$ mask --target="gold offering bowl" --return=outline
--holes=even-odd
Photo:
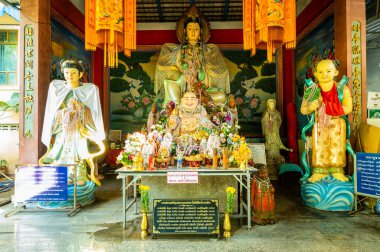
[[[198,154],[197,155],[189,156],[185,156],[184,159],[189,163],[189,167],[192,168],[199,168],[204,158],[203,159],[202,155]]]
[[[168,164],[170,160],[170,157],[160,158],[157,157],[155,160],[155,163],[156,161],[158,165],[156,166],[159,168],[167,168]]]
[[[193,161],[203,161],[203,157],[201,155],[197,154],[198,155],[189,156],[185,156],[184,158],[185,160],[190,162]]]

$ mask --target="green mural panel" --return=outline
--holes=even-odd
[[[119,67],[110,70],[110,104],[111,112],[110,121],[111,129],[116,130],[123,130],[123,134],[139,130],[145,124],[153,103],[157,102],[159,108],[163,101],[163,94],[154,94],[154,77],[157,60],[159,55],[159,51],[152,51],[150,52],[133,52],[131,58],[128,58],[121,53],[119,55]],[[266,100],[272,98],[276,99],[276,64],[266,62],[266,51],[260,51],[253,57],[249,57],[249,52],[243,51],[226,51],[222,51],[229,71],[231,87],[231,93],[234,95],[239,115],[239,124],[242,126],[241,133],[245,135],[261,135],[261,116],[266,107]]]

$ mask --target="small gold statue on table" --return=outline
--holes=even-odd
[[[167,168],[169,164],[170,160],[170,149],[173,142],[173,137],[171,133],[169,132],[167,132],[164,136],[159,148],[157,155],[156,161],[158,164],[158,168]]]

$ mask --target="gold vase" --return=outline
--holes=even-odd
[[[148,236],[149,234],[148,230],[149,228],[147,213],[147,212],[143,211],[145,212],[142,212],[143,216],[142,214],[141,229],[141,238],[144,238]]]
[[[218,166],[218,161],[217,150],[215,147],[213,150],[212,166],[212,168],[217,168]]]
[[[231,236],[231,224],[229,216],[229,212],[226,211],[225,213],[225,217],[223,226],[224,230],[223,236],[226,238],[230,238]]]
[[[133,159],[132,170],[139,171],[145,170],[143,168],[143,162],[142,153],[140,152],[138,152]]]
[[[222,150],[222,162],[223,168],[228,168],[228,147],[223,147]]]
[[[245,170],[246,168],[246,163],[247,162],[243,161],[241,163],[240,161],[240,166],[238,167],[242,170]]]

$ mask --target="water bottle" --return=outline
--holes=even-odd
[[[182,169],[182,160],[183,162],[182,158],[179,158],[178,156],[177,163],[177,169]]]

